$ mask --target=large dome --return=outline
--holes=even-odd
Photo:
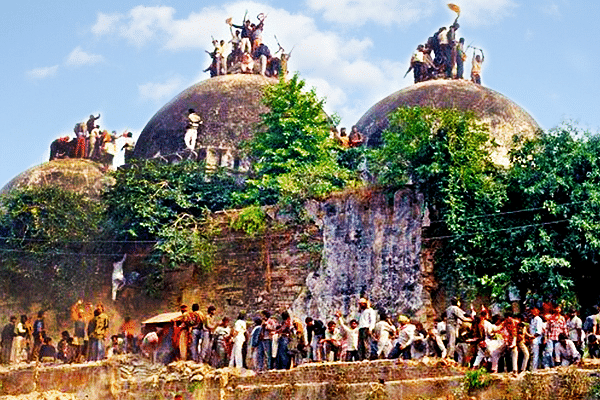
[[[137,142],[133,156],[134,158],[145,159],[161,155],[175,154],[185,149],[184,137],[187,125],[187,110],[193,108],[204,120],[199,132],[196,147],[199,152],[205,148],[237,149],[241,140],[249,139],[255,126],[260,120],[260,114],[269,110],[260,102],[266,85],[277,83],[276,79],[253,75],[234,74],[214,77],[194,85],[182,92],[158,111],[144,128]]]
[[[57,186],[67,190],[87,195],[93,198],[98,198],[104,189],[111,184],[111,180],[103,171],[101,164],[85,159],[57,159],[37,166],[29,169],[16,176],[0,190],[0,195],[6,194],[12,190],[18,188],[25,188],[33,186],[47,186],[45,185]]]
[[[377,146],[381,144],[381,134],[389,125],[388,115],[400,107],[411,107],[415,106],[439,108],[448,108],[466,111],[473,111],[478,118],[489,125],[491,134],[499,146],[493,155],[494,161],[501,165],[509,165],[508,152],[512,144],[512,139],[515,134],[532,137],[541,129],[534,119],[521,107],[498,92],[465,80],[434,80],[416,84],[394,93],[380,101],[368,110],[361,118],[356,125],[365,136],[369,146]]]

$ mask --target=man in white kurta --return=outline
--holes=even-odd
[[[236,321],[235,320],[234,329],[232,333],[233,345],[229,367],[236,367],[242,369],[243,367],[243,358],[242,351],[243,345],[246,339],[245,335],[247,327],[245,319],[246,316],[244,312],[240,312]]]

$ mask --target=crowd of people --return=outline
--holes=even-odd
[[[252,318],[251,326],[247,325],[248,316],[242,311],[233,324],[227,315],[219,320],[215,319],[216,307],[210,306],[205,315],[195,303],[190,312],[184,304],[181,309],[181,315],[172,321],[177,327],[173,334],[174,342],[178,344],[174,357],[178,359],[207,363],[217,368],[228,366],[257,370],[286,369],[308,362],[339,361],[357,361],[381,359],[405,359],[420,360],[426,357],[436,357],[450,359],[465,367],[474,368],[484,367],[493,372],[517,372],[575,364],[585,357],[600,358],[600,306],[597,314],[590,315],[583,324],[576,310],[571,310],[565,317],[560,306],[544,303],[541,308],[531,308],[519,315],[509,312],[493,315],[483,305],[478,313],[472,306],[469,312],[462,311],[459,300],[453,299],[443,316],[426,328],[424,324],[400,314],[396,319],[383,310],[375,311],[366,298],[360,298],[356,315],[346,318],[339,312],[326,322],[308,317],[303,321],[286,311],[276,316],[265,310]],[[160,338],[166,332],[160,328],[147,332],[141,347],[150,358],[157,349]]]
[[[465,49],[465,39],[461,38],[457,40],[457,31],[460,26],[456,19],[452,25],[448,27],[442,27],[429,38],[425,44],[419,44],[412,56],[407,74],[412,70],[414,75],[414,82],[416,83],[434,79],[444,78],[449,79],[464,79],[464,64],[467,60],[467,49]],[[467,46],[473,49],[473,53],[471,69],[471,80],[477,84],[481,84],[481,71],[484,58],[483,50],[472,46]],[[482,54],[475,54],[477,50]]]
[[[16,364],[33,361],[46,362],[61,362],[68,363],[101,360],[119,351],[113,344],[117,344],[119,336],[115,335],[111,339],[111,346],[108,351],[105,346],[109,327],[109,320],[102,304],[98,304],[93,312],[93,317],[86,323],[83,312],[79,310],[75,310],[73,335],[67,330],[61,332],[60,340],[56,342],[47,332],[44,311],[38,312],[35,320],[32,325],[27,315],[21,315],[19,319],[15,316],[11,316],[8,324],[3,327],[0,340],[1,354],[0,361],[4,364]],[[133,334],[135,327],[129,320],[128,333]],[[121,330],[126,329],[127,321],[121,326]]]
[[[101,129],[97,122],[100,117],[100,113],[98,116],[90,115],[86,122],[77,123],[74,128],[74,139],[68,136],[62,137],[54,141],[51,145],[50,160],[68,158],[84,158],[103,163],[105,169],[109,169],[113,168],[115,158],[122,150],[124,153],[124,162],[130,162],[135,145],[133,137],[133,133],[126,130],[120,135],[115,131],[110,132],[105,129]]]
[[[459,300],[453,298],[443,316],[427,325],[403,315],[395,316],[385,311],[373,309],[366,298],[360,298],[356,314],[345,318],[339,310],[326,322],[308,317],[302,320],[285,311],[277,316],[265,309],[250,319],[242,310],[232,324],[228,316],[216,318],[217,310],[212,304],[203,312],[197,304],[181,306],[176,316],[159,324],[145,324],[140,333],[128,317],[114,335],[108,336],[109,322],[103,306],[99,303],[87,325],[80,310],[75,313],[73,335],[64,330],[55,348],[52,338],[46,335],[44,313],[40,312],[32,325],[26,315],[12,317],[2,331],[1,359],[4,364],[30,361],[73,362],[94,361],[126,353],[140,353],[153,361],[166,363],[176,360],[191,360],[218,368],[233,367],[263,371],[273,369],[287,369],[308,362],[344,361],[348,362],[381,359],[419,360],[436,357],[453,360],[466,368],[486,368],[492,372],[518,372],[576,364],[584,357],[600,358],[600,310],[582,321],[574,308],[564,315],[561,306],[544,303],[539,308],[533,307],[518,315],[508,311],[493,316],[483,305],[478,312],[471,306],[470,311],[461,310]]]
[[[250,74],[256,73],[264,76],[275,77],[287,75],[287,63],[292,52],[286,54],[281,44],[275,54],[271,54],[269,47],[263,41],[263,32],[266,15],[258,14],[258,23],[253,23],[245,17],[242,25],[236,25],[232,23],[232,19],[228,18],[225,22],[229,25],[232,38],[228,41],[213,39],[214,50],[208,53],[213,61],[203,72],[210,72],[211,77],[235,73]]]

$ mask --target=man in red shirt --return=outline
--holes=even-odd
[[[563,333],[568,336],[568,332],[565,318],[561,313],[562,310],[560,306],[556,306],[553,314],[547,319],[545,334],[546,346],[543,363],[544,368],[554,366],[554,348],[559,342],[559,335]]]

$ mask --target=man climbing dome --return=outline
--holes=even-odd
[[[188,117],[188,124],[185,135],[184,139],[186,147],[191,151],[195,151],[195,148],[199,126],[203,123],[202,118],[196,113],[194,109],[189,109],[187,119]]]

